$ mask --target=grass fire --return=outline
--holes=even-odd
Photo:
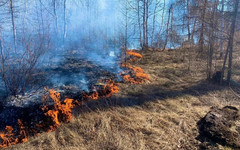
[[[98,150],[166,150],[179,149],[184,150],[205,149],[234,150],[240,149],[240,19],[240,0],[215,0],[209,1],[173,0],[31,0],[0,0],[0,150],[59,150],[65,149]]]
[[[5,131],[0,133],[0,140],[2,143],[0,147],[6,148],[13,145],[20,143],[27,142],[29,134],[34,136],[39,135],[40,132],[50,132],[55,131],[59,126],[60,128],[61,123],[65,123],[69,122],[72,118],[72,108],[82,105],[90,100],[97,100],[103,98],[108,98],[115,94],[119,92],[118,83],[110,79],[105,81],[105,83],[100,86],[99,85],[93,86],[93,91],[88,93],[84,92],[78,94],[82,96],[77,99],[66,98],[62,99],[60,93],[53,89],[44,89],[49,92],[41,98],[44,102],[41,108],[45,116],[42,120],[38,120],[39,123],[34,124],[34,130],[27,130],[33,127],[24,127],[22,121],[18,118],[18,125],[19,125],[18,129],[14,129],[10,126],[6,126]],[[142,83],[145,75],[147,80],[148,77],[141,68],[137,67],[132,67],[128,66],[125,72],[129,72],[130,70],[134,71],[136,79],[132,78],[133,82],[131,83]],[[140,54],[136,52],[129,53],[129,56],[134,56],[140,58],[142,58]],[[13,132],[14,130],[20,132],[15,134]],[[123,80],[128,75],[124,75]],[[137,75],[138,73],[143,75]],[[99,81],[99,83],[103,81]],[[30,123],[25,123],[28,124]]]

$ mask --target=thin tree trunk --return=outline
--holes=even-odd
[[[161,39],[160,40],[161,33],[163,26],[164,19],[165,7],[165,0],[162,1],[164,2],[163,5],[162,16],[161,20],[161,24],[160,29],[158,35],[158,42],[157,43],[158,47],[160,47],[160,43]]]
[[[43,14],[43,10],[42,5],[43,5],[41,0],[39,0],[40,2],[40,10],[41,10],[40,14],[41,18],[42,32],[42,36],[46,35],[45,34],[44,21]]]
[[[54,0],[54,9],[55,21],[55,25],[57,33],[57,35],[59,31],[58,20],[57,7],[56,9],[57,5],[56,0]]]
[[[233,49],[233,43],[235,31],[236,20],[238,11],[239,0],[235,0],[234,11],[232,23],[231,28],[230,34],[229,45],[229,58],[228,69],[227,82],[229,85],[231,80],[232,74],[232,65]]]
[[[66,6],[67,0],[64,0],[64,38],[63,36],[64,42],[65,42],[67,35],[67,13]]]
[[[226,66],[227,59],[229,51],[229,45],[228,45],[225,56],[224,57],[223,68],[222,66],[221,77],[220,84],[224,83],[223,82],[223,79]]]
[[[38,6],[42,4],[36,2],[36,6],[37,10],[36,12],[37,18],[36,16],[37,20],[38,30],[38,34],[41,38],[42,29],[41,26],[41,22],[40,17],[41,19],[40,11],[39,10],[41,6]],[[40,3],[40,0],[39,1]]]
[[[200,48],[200,52],[203,52],[204,46],[204,31],[205,25],[204,20],[205,22],[205,16],[207,4],[207,0],[204,0],[203,12],[202,13],[201,22],[202,22],[200,34],[200,42],[199,40]]]
[[[4,65],[5,67],[4,62],[4,56],[5,58],[4,54],[2,41],[1,34],[0,32],[0,47],[1,57],[0,55],[2,66],[2,73],[4,73],[4,70],[3,72],[4,69]]]
[[[146,0],[144,0],[143,3],[143,46],[146,46]]]
[[[88,15],[89,14],[88,16],[87,14],[87,21],[90,25],[91,23],[90,24],[90,19],[89,15],[92,16],[90,15],[92,15],[90,9],[90,0],[87,0],[87,6],[86,4],[87,10]],[[90,31],[91,27],[89,26],[87,27],[88,35],[88,40],[92,39],[91,38],[91,29]]]
[[[170,27],[172,28],[170,28],[172,33],[173,29],[173,9],[171,9],[171,16],[170,14],[171,18],[171,22]]]
[[[224,16],[223,18],[224,12],[224,0],[222,0],[222,4],[221,13],[222,17],[221,15],[221,33],[220,46],[220,59],[223,55],[223,36],[224,22]]]
[[[140,42],[139,40],[140,43],[141,48],[143,46],[142,41],[142,35],[141,26],[140,13],[140,0],[138,0],[138,9],[137,7],[138,11],[137,9],[138,13],[138,19],[139,33],[139,38]]]
[[[0,67],[1,71],[1,75],[4,83],[5,88],[7,93],[6,93],[8,96],[8,88],[7,84],[8,86],[5,74],[6,70],[5,65],[5,56],[3,48],[3,44],[1,36],[1,32],[0,34],[0,47],[1,57],[0,55],[1,63],[1,69]]]
[[[209,53],[208,58],[209,56],[208,60],[207,75],[207,79],[210,80],[212,76],[212,67],[213,55],[214,49],[215,37],[214,39],[215,35],[214,37],[215,29],[215,13],[217,8],[218,2],[215,0],[214,2],[213,11],[211,17],[212,20],[211,21],[210,28],[211,26],[210,37],[210,44]]]
[[[126,1],[126,5],[125,3],[126,7],[125,12],[126,17],[125,15],[125,39],[124,46],[125,58],[124,56],[125,60],[123,61],[125,61],[125,65],[127,65],[127,56],[126,58],[127,54],[127,48],[128,44],[127,46],[128,40],[128,4],[127,0],[124,1]]]
[[[1,32],[0,35],[0,47],[1,53],[1,57],[4,55],[3,50],[2,40],[1,37]]]
[[[194,43],[194,37],[196,25],[197,19],[195,17],[193,27],[191,35],[191,43]]]
[[[173,12],[173,7],[171,10],[171,24],[170,25],[171,33],[173,33],[173,15],[174,17]],[[170,42],[171,46],[169,47],[171,48],[173,44],[174,43]],[[168,34],[169,34],[169,33],[168,32]],[[169,38],[169,35],[168,36]]]
[[[25,0],[24,5],[25,6],[24,11],[24,16],[23,25],[23,29],[24,31],[22,32],[25,32],[26,21],[27,13],[27,0]]]
[[[10,0],[10,7],[11,15],[12,25],[12,29],[14,41],[14,46],[16,52],[16,38],[17,34],[16,36],[16,30],[14,16],[14,12],[12,0]]]
[[[169,30],[169,25],[171,13],[172,8],[172,4],[169,9],[168,21],[167,22],[166,36],[164,45],[163,50],[163,52],[166,48],[168,42]]]
[[[147,0],[146,7],[146,47],[149,47],[149,39],[148,26],[149,12],[149,0]]]
[[[190,16],[189,5],[189,0],[187,0],[187,24],[188,36],[188,40],[189,42],[191,37],[190,26],[190,18],[189,14]]]
[[[151,41],[151,47],[153,47],[154,40],[155,30],[156,16],[156,11],[159,3],[156,3],[155,5],[153,17],[153,27]]]

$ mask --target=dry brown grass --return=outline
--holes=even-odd
[[[50,133],[44,133],[37,137],[32,137],[27,143],[14,146],[8,149],[24,150],[29,149],[38,150],[57,149],[76,150],[80,149],[84,150],[113,149],[127,150],[132,149],[142,150],[149,149],[157,149],[161,150],[168,149],[187,149],[191,150],[200,148],[201,142],[196,139],[199,134],[196,123],[213,107],[222,107],[228,105],[232,105],[239,108],[240,104],[239,98],[237,97],[227,88],[209,84],[204,81],[205,75],[205,69],[206,63],[191,53],[189,55],[187,50],[181,51],[157,52],[141,52],[143,55],[143,59],[137,61],[132,64],[142,67],[150,76],[150,81],[140,85],[130,84],[120,84],[120,93],[117,94],[108,101],[104,100],[92,103],[74,110],[74,117],[70,123],[62,125],[57,131]],[[222,149],[227,148],[217,145],[217,149]],[[189,63],[189,57],[191,62],[190,71],[188,70]]]

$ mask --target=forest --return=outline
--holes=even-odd
[[[0,0],[0,149],[125,149],[190,149],[240,149],[240,7],[239,0]]]

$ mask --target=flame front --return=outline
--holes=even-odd
[[[121,67],[126,68],[130,70],[128,74],[127,75],[124,71],[122,74],[123,76],[123,80],[127,82],[138,84],[140,84],[146,81],[147,80],[149,80],[149,76],[145,73],[143,69],[139,67],[134,67],[132,66],[128,63],[123,63],[122,62]],[[142,55],[138,53],[133,51],[134,50],[129,50],[131,51],[127,51],[127,54],[132,57],[134,58],[130,58],[130,61],[134,60],[138,58],[142,58],[143,57]]]
[[[66,98],[61,104],[60,93],[55,91],[55,90],[50,89],[49,92],[49,96],[54,103],[54,106],[52,110],[49,106],[46,106],[46,105],[41,109],[46,112],[44,113],[47,117],[51,118],[49,124],[51,124],[50,127],[51,128],[47,131],[53,131],[57,129],[60,125],[60,122],[67,122],[71,120],[72,118],[72,108],[74,108],[73,99]]]
[[[135,57],[129,60],[134,60],[138,58],[142,58],[143,56],[142,55],[138,53],[133,51],[134,50],[128,50],[126,53],[129,55]]]
[[[88,95],[87,94],[87,98],[91,99],[96,100],[100,98],[107,98],[112,96],[113,94],[118,93],[119,89],[117,84],[113,81],[111,80],[107,80],[103,87],[101,87],[101,88],[97,90],[96,87],[94,88],[95,90],[92,94]]]
[[[76,105],[74,104],[75,100],[67,98],[62,102],[61,101],[60,93],[55,91],[55,90],[50,89],[49,91],[48,89],[50,99],[54,102],[54,106],[52,109],[51,106],[46,105],[41,109],[46,113],[44,113],[49,119],[48,123],[46,124],[49,124],[49,129],[47,130],[48,132],[56,130],[61,124],[61,122],[69,122],[72,118],[72,110]],[[86,93],[83,99],[86,101],[91,100],[97,100],[100,98],[102,98],[111,97],[111,96],[119,91],[119,89],[114,81],[110,80],[107,80],[103,87],[99,89],[95,89],[95,91],[91,94]],[[47,102],[47,97],[44,97],[46,102]],[[75,103],[79,104],[81,103],[77,102]],[[37,126],[42,126],[38,124]]]

